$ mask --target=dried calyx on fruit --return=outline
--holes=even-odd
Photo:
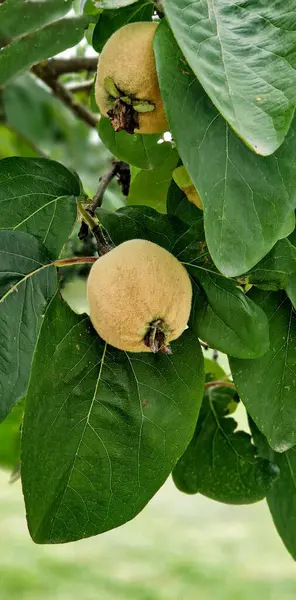
[[[152,22],[140,22],[126,25],[114,33],[106,43],[99,59],[95,93],[97,102],[102,114],[109,118],[115,131],[125,130],[129,133],[160,133],[168,129],[158,83],[153,46],[153,40],[158,23]]]
[[[118,349],[133,352],[170,352],[170,342],[178,338],[186,330],[191,308],[192,290],[189,275],[181,263],[171,254],[163,248],[147,240],[134,239],[121,244],[99,259],[92,267],[88,280],[88,297],[91,320],[95,329],[102,339]]]

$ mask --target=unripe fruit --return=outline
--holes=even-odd
[[[95,88],[96,101],[102,114],[110,118],[113,128],[117,131],[124,130],[130,133],[159,133],[167,130],[168,126],[162,102],[158,83],[153,46],[153,40],[158,23],[152,22],[139,22],[126,25],[115,32],[109,39],[105,45],[99,59],[97,76]]]
[[[94,327],[102,339],[118,349],[133,352],[169,352],[169,342],[178,338],[186,328],[191,309],[192,287],[188,273],[181,263],[171,254],[161,247],[147,240],[135,239],[124,242],[97,260],[92,267],[89,275],[87,289],[91,320]]]

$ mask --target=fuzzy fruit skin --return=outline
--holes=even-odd
[[[107,111],[111,108],[109,96],[104,87],[105,77],[111,77],[117,88],[127,95],[133,94],[137,99],[150,101],[155,105],[155,109],[150,113],[139,113],[139,127],[135,132],[144,134],[159,133],[169,130],[164,110],[157,78],[155,59],[153,49],[153,40],[157,24],[153,22],[139,22],[126,25],[115,32],[109,39],[105,45],[99,59],[95,91],[96,101],[103,115],[108,116]]]
[[[124,242],[100,258],[93,264],[88,279],[87,290],[91,321],[99,336],[109,344],[121,350],[132,352],[148,352],[152,351],[144,344],[144,338],[149,328],[150,323],[158,319],[162,319],[168,329],[167,342],[177,339],[186,328],[190,314],[192,297],[192,287],[188,273],[181,263],[171,254],[161,247],[147,240],[135,239]]]

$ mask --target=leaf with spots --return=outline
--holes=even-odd
[[[226,417],[230,412],[229,408],[234,401],[238,401],[238,396],[235,389],[221,385],[209,387],[205,393],[194,435],[188,447],[176,466],[173,473],[174,482],[181,491],[191,494],[200,493],[218,501],[233,504],[244,504],[256,502],[264,498],[278,475],[278,469],[267,460],[259,457],[250,435],[243,431],[235,431],[237,427],[236,421],[232,418]]]
[[[79,180],[73,173],[57,162],[41,158],[24,158],[14,157],[0,160],[0,202],[1,206],[0,229],[8,229],[24,231],[38,238],[46,247],[53,259],[57,257],[70,234],[76,219],[76,198],[81,193]]]
[[[46,250],[35,237],[23,232],[9,231],[0,231],[0,422],[4,419],[14,405],[25,395],[29,380],[31,363],[42,320],[49,301],[56,291],[57,285],[57,278],[56,269],[49,267],[50,261]]]
[[[101,533],[123,524],[138,514],[165,481],[192,437],[202,396],[203,386],[203,358],[197,338],[188,330],[172,345],[173,355],[127,354],[106,345],[97,335],[86,315],[78,316],[57,295],[52,301],[45,317],[35,356],[27,398],[22,439],[22,478],[29,530],[34,541],[40,543],[56,543],[67,542]]]

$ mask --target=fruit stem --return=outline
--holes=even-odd
[[[157,319],[149,324],[148,330],[144,338],[144,344],[154,353],[160,352],[166,354],[171,354],[171,350],[170,345],[166,343],[166,327],[162,319]]]

